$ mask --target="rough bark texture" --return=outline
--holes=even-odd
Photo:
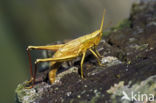
[[[94,56],[89,53],[88,54],[85,59],[84,65],[84,69],[85,79],[81,79],[79,74],[80,62],[80,58],[74,60],[69,63],[63,63],[61,67],[57,76],[57,81],[52,85],[50,85],[47,78],[47,74],[49,70],[45,70],[37,74],[37,82],[35,87],[31,89],[24,89],[23,86],[24,83],[18,85],[17,90],[16,88],[17,100],[19,102],[23,102],[27,103],[31,102],[42,103],[81,103],[128,103],[135,103],[135,100],[121,100],[122,95],[123,96],[122,92],[125,91],[129,97],[131,91],[134,91],[136,93],[140,92],[140,94],[143,93],[152,94],[156,96],[156,4],[155,0],[147,1],[145,0],[140,3],[133,5],[131,14],[129,19],[123,21],[119,26],[112,28],[110,32],[104,33],[105,34],[110,34],[103,38],[103,39],[98,47],[99,52],[104,56],[101,61],[105,66],[103,67],[99,66]],[[51,51],[45,54],[51,57]],[[45,65],[41,67],[46,67]],[[150,103],[155,103],[154,101]]]

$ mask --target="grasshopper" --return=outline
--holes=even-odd
[[[83,71],[83,65],[87,49],[88,50],[97,58],[97,60],[99,65],[102,65],[100,61],[100,57],[102,57],[99,52],[98,52],[96,48],[98,45],[101,39],[102,35],[105,12],[105,9],[104,11],[101,23],[100,29],[97,30],[91,33],[80,37],[70,41],[64,44],[53,45],[41,46],[28,46],[27,51],[29,59],[30,69],[31,78],[29,82],[28,80],[28,84],[31,83],[32,83],[32,87],[31,85],[32,88],[35,82],[35,78],[37,69],[37,64],[41,62],[50,62],[50,69],[51,69],[48,76],[49,76],[49,80],[51,84],[54,83],[56,75],[56,73],[58,69],[61,64],[61,62],[69,61],[78,57],[78,56],[82,56],[81,63],[80,62],[81,70],[81,78],[84,78]],[[35,70],[33,75],[32,68],[32,64],[31,59],[30,50],[34,50],[32,49],[39,50],[50,50],[55,51],[55,52],[52,58],[36,59],[35,64]]]

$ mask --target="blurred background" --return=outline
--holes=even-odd
[[[99,28],[100,26],[102,15],[104,8],[106,9],[105,26],[112,22],[112,26],[116,25],[122,20],[128,17],[130,12],[131,6],[134,0],[0,0],[0,103],[15,103],[15,89],[18,84],[24,81],[30,77],[29,73],[29,69],[28,58],[26,53],[26,49],[28,45],[44,45],[58,41],[75,38],[81,36],[85,34],[90,33]],[[39,53],[33,52],[32,54],[34,58],[40,58]]]

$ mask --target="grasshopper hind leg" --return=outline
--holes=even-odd
[[[32,83],[32,86],[28,87],[25,88],[32,88],[35,82],[35,77],[37,68],[37,64],[35,64],[35,71],[33,75],[32,63],[30,50],[31,51],[32,50],[49,50],[56,51],[60,48],[64,46],[64,44],[56,44],[58,45],[54,45],[40,46],[28,46],[28,48],[26,50],[28,55],[30,68],[30,73],[31,77],[30,80],[24,85],[30,85],[28,84]]]
[[[34,87],[32,86],[34,85],[28,86],[29,85],[33,82],[34,78],[32,77],[31,76],[30,80],[25,83],[25,87],[26,89],[30,89]]]
[[[35,83],[36,74],[37,70],[37,64],[35,64],[35,70],[33,75],[32,73],[30,80],[26,82],[25,86],[26,85],[26,87],[24,88],[29,89],[33,88],[33,87]],[[27,86],[28,85],[30,85],[31,83],[31,86]]]
[[[35,64],[37,64],[41,62],[50,62],[50,65],[51,69],[49,73],[49,80],[51,84],[54,83],[56,75],[56,73],[62,62],[71,60],[72,59],[77,57],[79,55],[75,54],[72,54],[74,55],[68,55],[61,57],[46,58],[44,59],[37,59],[35,62]]]

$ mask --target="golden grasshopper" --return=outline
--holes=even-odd
[[[84,78],[83,73],[83,64],[85,57],[87,49],[88,50],[97,58],[99,65],[102,65],[100,61],[100,58],[101,56],[97,50],[96,47],[99,43],[101,39],[102,35],[103,26],[105,13],[105,9],[103,15],[101,23],[101,25],[100,29],[95,31],[91,33],[80,37],[70,41],[64,44],[53,45],[41,46],[28,46],[27,50],[29,58],[30,70],[31,78],[28,84],[32,82],[32,86],[30,87],[33,87],[35,80],[36,73],[37,69],[37,64],[41,62],[50,62],[50,67],[51,69],[49,73],[49,78],[51,85],[55,80],[55,78],[57,70],[61,64],[61,62],[69,61],[77,57],[82,55],[81,64],[81,78]],[[32,65],[31,61],[30,50],[33,50],[31,49],[42,50],[49,50],[56,51],[53,56],[52,58],[38,59],[35,62],[35,70],[33,75],[32,70]]]

